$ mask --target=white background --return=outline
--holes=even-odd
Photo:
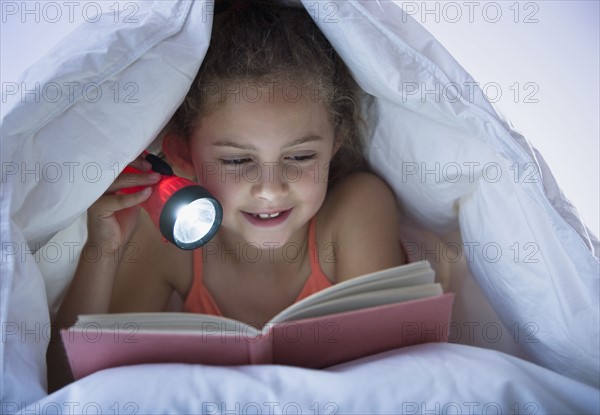
[[[585,221],[596,235],[600,234],[600,190],[599,67],[599,1],[583,1],[398,1],[443,44],[488,92],[495,105],[542,153],[567,197],[576,205]],[[74,1],[17,1],[1,0],[0,67],[3,92],[7,83],[18,82],[20,74],[83,20],[93,20],[98,5],[108,12],[117,2],[123,7],[133,2],[120,0]]]
[[[417,6],[413,17],[423,24],[453,55],[481,86],[489,85],[488,94],[496,93],[500,84],[501,97],[494,104],[511,122],[541,153],[546,160],[564,193],[578,209],[585,222],[598,237],[600,230],[600,185],[599,70],[600,56],[599,1],[510,1],[402,2],[406,8]],[[497,17],[496,10],[501,10],[501,17]],[[495,95],[488,97],[495,102]]]

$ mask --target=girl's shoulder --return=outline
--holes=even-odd
[[[356,221],[363,222],[372,219],[375,214],[383,209],[387,211],[391,208],[396,211],[396,203],[394,194],[387,184],[375,174],[367,172],[357,172],[349,175],[331,187],[319,214],[323,222],[328,223],[333,231]]]
[[[368,202],[364,196],[380,198],[394,198],[393,192],[387,184],[380,177],[373,173],[364,171],[360,171],[349,174],[331,187],[328,193],[326,203],[333,204],[345,203],[349,201],[356,203]]]
[[[336,282],[400,264],[404,261],[399,243],[398,208],[394,193],[384,181],[373,173],[357,172],[346,177],[330,189],[318,216],[318,231],[333,244],[335,255],[333,276]]]

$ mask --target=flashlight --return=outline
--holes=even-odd
[[[207,243],[216,233],[220,226],[223,214],[221,205],[206,189],[184,178],[176,176],[168,163],[153,154],[147,153],[144,158],[152,165],[152,170],[162,175],[161,179],[154,187],[152,194],[149,199],[141,204],[148,213],[154,224],[160,231],[164,238],[180,248],[186,250],[192,250],[200,247]],[[144,188],[140,186],[123,189],[122,193],[134,193]],[[128,165],[123,172],[130,173],[143,173],[142,171]]]

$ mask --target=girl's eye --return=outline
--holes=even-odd
[[[221,159],[221,163],[225,165],[241,165],[250,161],[252,160],[249,158],[237,158],[235,159]]]
[[[286,158],[290,160],[292,161],[299,162],[311,160],[315,158],[316,154],[307,154],[309,155],[291,156]]]

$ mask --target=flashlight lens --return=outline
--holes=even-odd
[[[177,212],[177,216],[173,230],[173,236],[178,243],[188,244],[192,244],[205,237],[207,233],[211,230],[215,221],[216,213],[215,207],[211,201],[207,199],[197,199],[183,207]]]

